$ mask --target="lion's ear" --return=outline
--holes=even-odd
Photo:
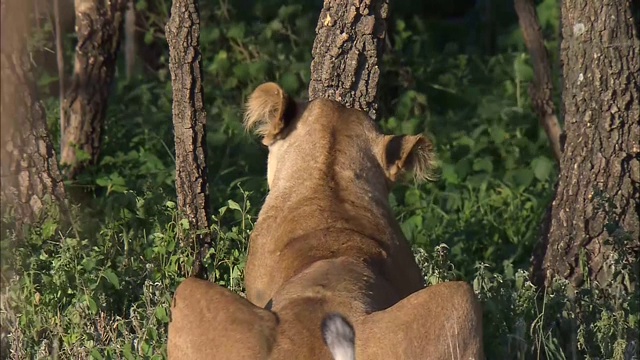
[[[249,97],[246,105],[246,109],[244,117],[244,125],[247,130],[255,129],[256,133],[263,137],[263,143],[268,146],[270,145],[289,123],[294,115],[296,105],[278,84],[272,82],[268,82],[257,87]]]
[[[416,181],[421,182],[427,180],[433,180],[435,177],[433,172],[436,164],[436,158],[431,141],[420,135],[395,136],[387,135],[384,139],[383,165],[390,180],[396,182],[404,173],[412,173]]]

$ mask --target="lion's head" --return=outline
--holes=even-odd
[[[256,88],[247,101],[244,124],[247,129],[252,129],[262,137],[262,143],[269,147],[268,176],[269,187],[273,188],[285,182],[291,181],[316,171],[340,171],[349,173],[355,177],[364,176],[387,180],[389,185],[394,182],[404,173],[412,173],[417,181],[432,179],[435,160],[432,143],[422,135],[410,135],[402,136],[382,134],[372,119],[363,111],[347,108],[336,102],[325,99],[317,99],[309,103],[296,102],[287,95],[280,86],[274,83],[265,83]],[[305,173],[295,173],[301,170]]]

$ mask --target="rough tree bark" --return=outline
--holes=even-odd
[[[640,45],[637,20],[633,17],[632,0],[605,0],[597,2],[564,0],[561,7],[562,33],[561,57],[564,80],[563,100],[565,111],[566,142],[560,165],[561,170],[556,196],[551,209],[551,221],[548,234],[541,243],[546,252],[534,264],[539,275],[547,285],[555,275],[567,279],[576,287],[580,287],[585,277],[605,285],[612,275],[608,260],[612,255],[611,241],[622,246],[621,252],[637,256],[640,230]],[[583,272],[581,264],[586,263],[588,274]]]
[[[515,0],[515,9],[518,15],[520,26],[522,30],[526,46],[530,54],[534,70],[534,79],[529,89],[534,109],[539,118],[540,123],[544,129],[551,144],[556,161],[560,162],[562,152],[561,141],[561,137],[562,131],[557,118],[555,106],[553,102],[553,91],[551,69],[551,65],[548,53],[543,40],[542,32],[534,5],[533,0]]]
[[[309,94],[310,101],[320,96],[335,100],[347,106],[368,112],[371,117],[375,119],[377,114],[377,90],[380,73],[378,65],[383,51],[386,29],[386,20],[388,13],[388,0],[351,0],[347,1],[325,0],[316,29],[317,34],[313,45]]]
[[[78,159],[76,148],[86,152],[89,157],[88,164],[97,164],[100,149],[108,98],[115,71],[116,61],[122,32],[124,13],[128,0],[75,0],[76,30],[78,40],[75,56],[74,73],[63,103],[62,125],[61,164],[69,167],[65,171],[65,175],[72,179],[76,177],[87,163]]]
[[[193,271],[198,277],[206,277],[206,270],[202,263],[212,244],[210,231],[211,221],[207,175],[206,128],[206,114],[203,102],[202,65],[202,57],[199,46],[200,25],[198,0],[174,0],[171,9],[171,16],[165,28],[166,36],[170,51],[170,68],[173,91],[173,106],[172,111],[175,136],[176,166],[176,186],[179,210],[186,215],[195,238],[188,239],[195,243],[198,253]],[[190,242],[183,245],[189,246]]]
[[[46,118],[43,106],[38,98],[28,47],[31,21],[29,17],[32,1],[1,0],[1,34],[2,38],[1,61],[1,130],[0,135],[1,151],[1,190],[2,215],[10,208],[14,210],[16,229],[20,232],[22,225],[35,221],[47,203],[47,197],[51,201],[61,203],[65,200],[65,193],[52,143],[46,128]]]

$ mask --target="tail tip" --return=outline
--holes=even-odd
[[[335,360],[355,360],[355,332],[353,327],[349,321],[344,316],[334,313],[326,315],[322,322],[322,329],[323,339],[333,356]]]

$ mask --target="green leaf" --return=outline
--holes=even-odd
[[[497,126],[493,126],[489,128],[489,133],[494,143],[498,144],[498,145],[502,143],[507,137],[507,133],[501,127]]]
[[[220,147],[225,145],[225,144],[228,140],[228,135],[224,133],[215,133],[209,132],[207,135],[207,143],[212,146],[216,147]]]
[[[238,83],[238,79],[234,77],[227,77],[227,78],[223,86],[224,89],[227,90],[233,89],[237,87]]]
[[[279,82],[284,90],[288,93],[296,93],[300,87],[300,83],[299,79],[297,75],[293,73],[287,72],[280,77]]]
[[[488,175],[484,173],[480,173],[478,174],[472,175],[467,178],[466,183],[473,187],[479,188],[485,184],[489,178],[489,175]]]
[[[102,360],[103,358],[103,356],[99,353],[98,349],[93,349],[90,354],[91,358],[93,359],[97,359]]]
[[[522,169],[517,169],[507,172],[506,177],[511,183],[522,188],[526,188],[530,185],[532,181],[534,176],[533,172],[529,169],[525,168],[520,168]]]
[[[479,158],[474,160],[473,166],[473,170],[476,171],[484,171],[488,173],[491,173],[493,169],[493,165],[492,160],[490,157],[482,157],[484,158]]]
[[[163,307],[157,307],[155,313],[155,317],[159,320],[165,323],[167,323],[169,322],[169,318],[166,309]]]
[[[91,157],[88,152],[84,151],[84,150],[79,148],[75,148],[76,161],[80,163],[87,161],[88,161],[92,158]]]
[[[242,210],[239,204],[236,202],[232,200],[228,200],[228,205],[230,209],[240,211],[238,212],[242,212]]]
[[[286,5],[279,8],[278,13],[278,18],[281,19],[285,20],[290,17],[294,15],[299,13],[302,7],[301,5]]]
[[[213,74],[223,74],[229,70],[230,66],[230,62],[228,57],[228,53],[223,50],[218,52],[215,57],[208,67],[207,71]]]
[[[224,206],[220,208],[219,211],[219,215],[222,216],[223,216],[226,211],[229,207],[228,206]]]
[[[533,171],[536,178],[541,181],[546,181],[549,177],[554,165],[554,162],[548,158],[544,156],[540,156],[533,159],[531,163],[531,167]]]
[[[105,269],[103,273],[103,274],[107,279],[110,283],[116,287],[116,289],[120,289],[119,280],[116,274],[110,269]]]
[[[97,305],[95,301],[91,296],[87,295],[85,295],[85,301],[89,307],[90,310],[92,314],[97,314],[98,310],[98,309]]]
[[[152,30],[148,30],[150,31],[145,32],[143,42],[148,45],[149,44],[153,43],[154,39],[154,34]]]
[[[453,184],[457,184],[459,183],[459,179],[458,177],[454,166],[450,164],[442,164],[441,167],[441,175],[444,180],[449,183]]]
[[[138,11],[147,10],[148,6],[148,4],[146,0],[139,0],[133,3],[135,3],[135,9]]]
[[[47,219],[42,225],[42,235],[44,238],[48,238],[52,237],[55,233],[58,227],[58,226],[57,222],[52,219]]]
[[[114,172],[109,176],[108,185],[108,192],[118,192],[122,193],[126,191],[128,189],[125,185],[125,179],[119,174]]]
[[[266,28],[264,34],[266,37],[270,39],[273,35],[273,33],[277,33],[283,30],[285,28],[284,27],[281,21],[277,19],[271,21]]]
[[[154,327],[151,327],[147,328],[147,335],[150,340],[154,343],[156,342],[158,338],[157,333],[157,329]]]
[[[96,183],[97,185],[102,187],[106,187],[109,185],[110,181],[108,177],[104,176],[97,179],[96,178]]]
[[[239,41],[244,39],[245,33],[245,27],[244,23],[238,23],[238,24],[231,26],[231,27],[227,32],[227,37],[231,39],[234,39]]]
[[[142,351],[144,355],[150,356],[153,351],[153,347],[146,341],[142,341],[138,344],[140,344],[140,348]]]
[[[233,74],[238,81],[248,81],[250,78],[250,72],[249,65],[246,63],[238,63],[240,64],[236,64],[233,68]]]
[[[387,124],[388,129],[392,131],[396,129],[399,125],[398,119],[395,117],[390,117],[387,121],[386,126]]]
[[[131,343],[128,343],[124,345],[123,350],[123,354],[125,359],[127,360],[131,360],[135,359],[135,356],[133,355]]]
[[[397,205],[397,200],[395,194],[392,192],[391,192],[388,197],[390,206],[393,208],[395,208]]]
[[[268,67],[268,62],[263,60],[259,60],[255,62],[254,62],[249,65],[249,71],[250,75],[254,78],[261,79],[265,77],[267,73],[269,66]]]
[[[86,257],[81,263],[84,268],[87,271],[91,271],[94,267],[95,269],[96,262],[95,258],[90,257]]]
[[[536,12],[538,16],[540,24],[545,31],[547,27],[553,30],[549,33],[555,33],[559,26],[560,9],[557,5],[556,0],[544,0],[536,7]]]
[[[455,168],[458,178],[461,179],[465,179],[466,177],[469,173],[471,169],[471,163],[470,165],[471,160],[467,158],[464,158],[460,160],[455,164]]]
[[[409,188],[405,194],[405,202],[407,206],[419,206],[421,201],[422,196],[422,192],[415,188]]]
[[[423,228],[424,218],[420,215],[416,214],[407,219],[406,221],[401,224],[401,228],[406,237],[409,239],[413,238],[414,232],[421,230]]]
[[[533,77],[533,71],[532,67],[528,63],[528,54],[523,53],[519,56],[518,56],[514,62],[514,70],[516,77],[519,81],[530,81]]]

